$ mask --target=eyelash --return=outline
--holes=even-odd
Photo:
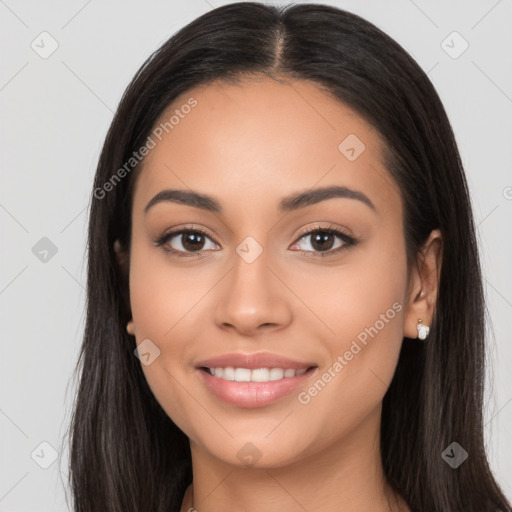
[[[324,257],[331,256],[351,247],[355,246],[358,241],[340,229],[331,226],[325,227],[318,226],[298,236],[293,245],[310,235],[318,233],[324,233],[337,236],[345,243],[336,249],[322,252],[318,251],[296,251],[303,253],[314,253],[316,257]],[[200,228],[180,228],[175,230],[165,233],[154,241],[155,246],[160,247],[176,236],[189,233],[200,234],[210,239],[210,235]],[[168,249],[164,247],[164,250],[179,257],[192,257],[196,255],[200,255],[201,251],[192,252],[180,251],[173,249]]]

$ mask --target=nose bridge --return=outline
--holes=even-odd
[[[217,303],[216,312],[216,321],[219,326],[230,326],[247,334],[260,326],[271,324],[275,327],[281,327],[290,321],[291,314],[285,289],[269,268],[272,267],[272,253],[261,245],[252,237],[247,237],[237,247],[232,259],[232,269],[227,279]]]

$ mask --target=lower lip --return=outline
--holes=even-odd
[[[251,408],[262,407],[278,400],[291,393],[305,382],[310,377],[316,372],[317,368],[313,368],[298,376],[285,378],[276,381],[260,382],[244,382],[230,381],[212,376],[208,372],[201,369],[197,370],[206,386],[212,393],[227,403],[240,407]]]

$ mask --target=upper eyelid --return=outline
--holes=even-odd
[[[303,237],[311,234],[318,231],[334,231],[337,233],[332,233],[338,236],[344,235],[350,238],[355,238],[351,234],[347,232],[348,230],[329,224],[328,226],[324,226],[316,225],[312,227],[307,228],[303,231],[297,236],[296,240],[300,240]]]

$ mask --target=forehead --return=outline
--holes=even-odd
[[[234,85],[218,81],[190,89],[178,97],[158,119],[150,136],[156,144],[146,157],[135,191],[135,204],[141,209],[158,192],[166,188],[190,189],[215,195],[226,200],[226,210],[236,214],[236,209],[276,204],[281,197],[298,191],[319,186],[342,185],[363,191],[379,209],[396,208],[400,200],[398,189],[382,162],[383,142],[377,131],[351,108],[319,89],[316,85],[303,81],[280,82],[267,78],[246,80]]]

